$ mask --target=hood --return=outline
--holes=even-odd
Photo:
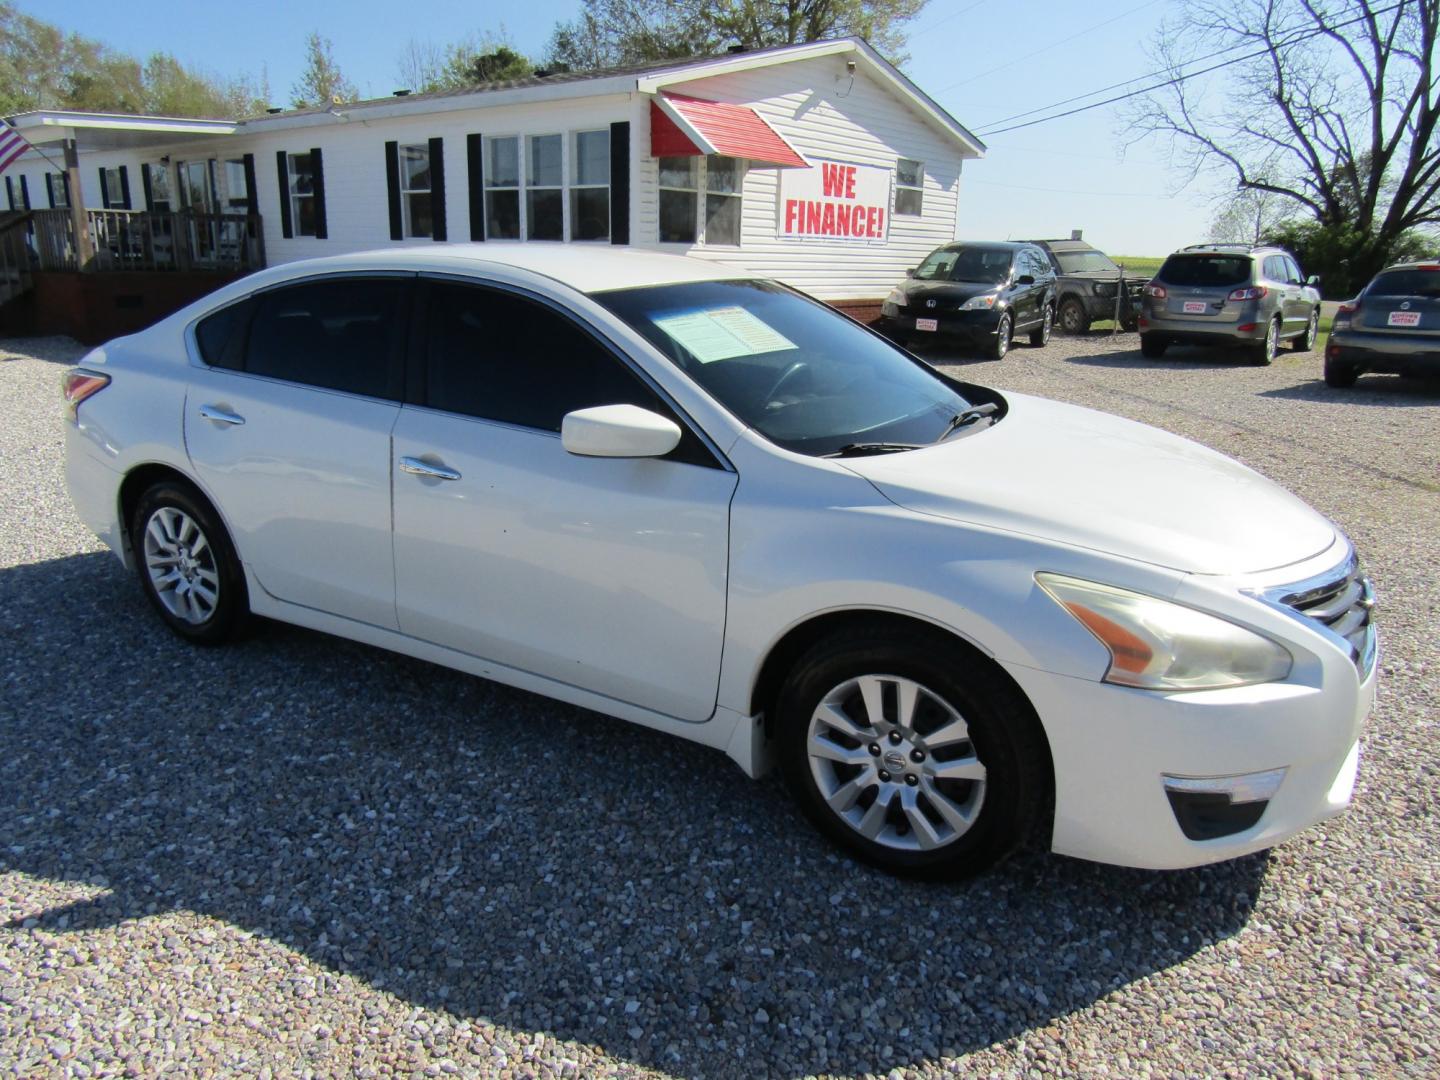
[[[907,279],[900,287],[912,303],[932,298],[959,302],[978,295],[999,291],[1007,287],[1005,283],[935,281]]]
[[[1028,396],[1007,394],[1008,411],[1003,420],[984,430],[921,450],[843,460],[845,465],[871,482],[887,499],[909,510],[1053,540],[1189,573],[1241,574],[1281,567],[1320,553],[1335,541],[1335,527],[1295,496],[1242,464],[1190,440],[1108,414]]]

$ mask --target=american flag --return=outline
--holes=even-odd
[[[0,119],[0,173],[2,173],[27,150],[31,148],[31,144],[7,121]]]

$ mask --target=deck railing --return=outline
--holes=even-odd
[[[110,210],[86,210],[86,215],[94,256],[85,267],[80,265],[71,211],[64,209],[32,211],[30,237],[33,268],[43,270],[147,271],[246,271],[264,267],[263,233],[259,214],[209,213],[192,210],[169,212]]]

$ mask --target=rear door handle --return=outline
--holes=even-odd
[[[459,472],[440,465],[429,463],[417,458],[407,456],[399,458],[399,467],[403,472],[424,477],[452,481],[462,479]]]
[[[228,425],[243,426],[246,422],[243,416],[207,404],[200,407],[199,412],[202,417],[217,423]]]

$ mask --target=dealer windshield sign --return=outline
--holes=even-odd
[[[815,237],[882,242],[887,239],[892,172],[888,169],[826,161],[813,161],[809,169],[784,169],[780,171],[778,232],[781,237]]]

